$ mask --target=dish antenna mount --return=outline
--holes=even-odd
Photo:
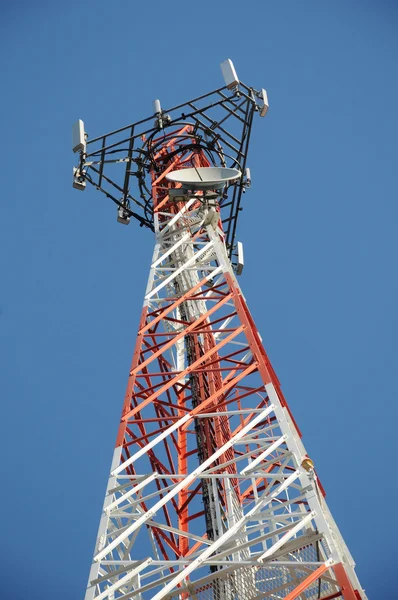
[[[181,184],[183,189],[196,190],[220,190],[225,186],[241,177],[241,172],[237,169],[233,168],[213,167],[194,167],[183,169],[175,170],[166,175],[167,179],[172,182]]]

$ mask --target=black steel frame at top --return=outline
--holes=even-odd
[[[149,173],[158,167],[154,159],[156,145],[163,144],[185,125],[191,125],[190,132],[178,139],[174,144],[175,149],[169,156],[170,161],[178,152],[185,153],[189,150],[204,152],[213,166],[229,166],[240,170],[242,176],[229,186],[224,188],[220,201],[221,213],[230,259],[234,255],[236,228],[242,200],[242,195],[249,184],[245,177],[246,162],[254,113],[259,110],[259,92],[241,83],[232,91],[225,86],[132,124],[87,141],[86,152],[81,151],[76,176],[82,184],[86,181],[102,192],[117,205],[124,208],[128,215],[139,221],[140,225],[154,230],[152,200]],[[114,172],[116,163],[125,165],[115,179]],[[133,191],[132,183],[135,179],[137,185]]]

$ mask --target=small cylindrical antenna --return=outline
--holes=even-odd
[[[162,109],[161,108],[161,104],[159,99],[155,99],[153,102],[153,106],[154,114],[160,114]]]

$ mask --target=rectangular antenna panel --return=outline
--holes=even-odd
[[[266,114],[268,110],[269,106],[267,93],[265,89],[262,89],[260,93],[260,98],[262,102],[262,104],[260,107],[260,117],[264,117]]]
[[[73,152],[75,153],[82,150],[84,153],[86,150],[86,142],[85,138],[84,125],[83,121],[79,119],[78,121],[73,124],[72,129],[72,144]]]
[[[226,86],[230,89],[235,88],[239,83],[239,79],[238,79],[236,71],[232,62],[229,58],[220,64]]]
[[[243,271],[244,265],[244,261],[243,246],[242,242],[237,242],[237,264],[236,271],[237,275],[241,275]]]

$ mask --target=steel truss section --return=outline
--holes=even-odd
[[[161,116],[152,116],[94,139],[87,140],[87,152],[81,153],[77,175],[103,193],[117,205],[125,208],[129,215],[139,221],[140,225],[154,230],[153,194],[150,180],[152,172],[172,168],[177,161],[181,164],[190,160],[193,155],[204,154],[208,163],[214,166],[228,166],[240,169],[243,174],[232,188],[230,197],[221,197],[219,202],[224,212],[223,224],[229,257],[233,257],[236,228],[239,213],[242,209],[241,200],[247,186],[244,175],[253,117],[258,108],[257,104],[259,92],[241,83],[238,90],[231,91],[225,86],[162,112]],[[168,146],[172,141],[173,151],[164,155],[160,166],[156,156],[160,150]]]
[[[178,190],[164,176],[173,169],[211,165],[210,157],[202,150],[180,148],[183,134],[196,135],[195,125],[183,123],[170,136],[158,131],[149,145],[153,228],[155,232],[155,247],[127,387],[85,600],[200,600],[321,599],[367,600],[354,571],[354,562],[326,505],[324,494],[266,352],[235,277],[221,212],[226,192],[213,193]]]

